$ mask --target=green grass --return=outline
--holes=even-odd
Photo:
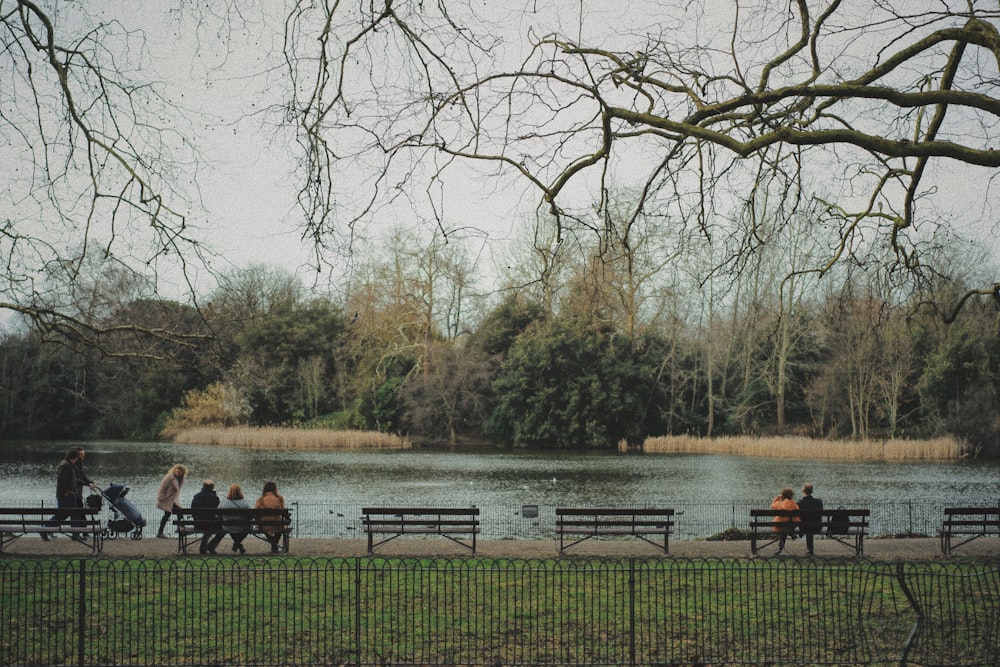
[[[621,663],[633,654],[643,664],[698,661],[787,664],[847,664],[898,658],[917,616],[901,586],[912,588],[927,610],[942,609],[940,618],[928,612],[928,630],[918,638],[930,649],[966,656],[984,652],[983,634],[998,608],[997,564],[897,564],[847,560],[577,560],[318,558],[229,558],[225,559],[44,561],[8,559],[0,561],[0,605],[5,636],[0,641],[0,664],[75,664],[80,564],[85,563],[85,662],[115,664],[245,663],[278,664],[340,664],[359,661],[410,664]]]

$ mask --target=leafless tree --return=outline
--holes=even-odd
[[[983,183],[983,220],[989,219],[988,194],[1000,163],[994,139],[1000,129],[1000,55],[999,8],[993,0],[770,1],[621,3],[557,2],[477,3],[460,0],[354,0],[295,4],[285,28],[286,53],[295,89],[289,108],[298,125],[306,174],[300,194],[311,233],[321,242],[348,237],[356,224],[377,216],[385,204],[403,199],[439,214],[449,194],[465,195],[471,171],[493,192],[506,191],[517,179],[534,189],[541,214],[561,230],[612,181],[640,188],[637,209],[674,207],[684,224],[708,225],[707,209],[745,201],[776,175],[788,181],[790,196],[811,199],[802,186],[819,174],[835,196],[825,200],[824,224],[835,226],[841,242],[815,268],[821,272],[854,256],[859,245],[881,243],[892,249],[891,268],[908,274],[918,285],[935,274],[920,252],[929,230],[958,214],[946,198],[950,173],[957,169]],[[1000,303],[1000,281],[971,289],[957,305],[976,295],[990,295]],[[738,230],[752,247],[753,226]],[[708,237],[721,231],[707,225],[701,230]]]
[[[202,249],[190,235],[182,205],[173,187],[195,167],[176,107],[159,95],[142,70],[145,53],[143,35],[101,15],[90,3],[65,3],[0,0],[0,158],[5,184],[0,199],[0,310],[23,314],[40,332],[65,341],[96,345],[113,354],[114,346],[104,344],[115,335],[149,335],[184,342],[185,336],[166,330],[150,330],[120,322],[111,327],[75,308],[81,279],[93,266],[107,267],[149,283],[155,280],[157,266],[164,261],[180,267],[180,281],[185,280],[187,263],[201,261]]]

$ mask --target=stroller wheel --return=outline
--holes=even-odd
[[[141,528],[137,528],[130,534],[130,538],[133,540],[141,540],[142,538],[142,530]]]

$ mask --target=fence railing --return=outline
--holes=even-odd
[[[5,665],[437,665],[1000,665],[1000,562],[896,563],[847,560],[741,559],[549,559],[543,560],[334,558],[210,559],[188,560],[0,560],[0,664]]]
[[[876,536],[907,536],[936,535],[942,519],[944,504],[917,500],[899,501],[850,499],[827,503],[828,507],[867,508],[871,510],[869,534]],[[750,509],[767,508],[767,500],[692,500],[660,504],[675,509],[674,537],[678,539],[704,538],[732,529],[747,530]],[[555,506],[542,504],[502,505],[480,505],[481,537],[485,539],[552,539],[555,534]],[[294,532],[299,537],[329,538],[334,537],[349,538],[362,535],[362,504],[357,502],[326,502],[320,503],[289,501],[293,510]],[[129,498],[154,530],[162,514],[152,503],[136,502],[136,498]],[[954,500],[953,505],[983,506],[1000,505],[1000,498]]]
[[[767,500],[705,501],[699,500],[663,504],[675,510],[674,538],[688,539],[709,537],[730,529],[747,530],[750,510],[768,507]],[[942,519],[944,504],[914,501],[851,500],[828,504],[828,507],[871,508],[869,533],[876,536],[903,535],[909,536],[936,535]],[[479,505],[483,539],[552,539],[555,535],[555,505]],[[315,503],[293,502],[296,534],[301,537],[353,537],[362,535],[361,503]],[[995,497],[991,500],[962,501],[955,505],[994,505],[1000,503]]]

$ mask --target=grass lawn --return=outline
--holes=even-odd
[[[899,660],[921,609],[925,619],[909,650],[912,654],[933,656],[937,664],[989,664],[998,650],[983,638],[995,636],[1000,596],[996,563],[901,564],[846,560],[612,559],[547,559],[543,560],[331,558],[299,559],[284,557],[171,560],[0,560],[0,603],[4,633],[0,664],[78,664],[82,624],[83,664],[558,664],[651,664],[684,663],[853,664]],[[972,661],[949,663],[940,656],[959,656]]]

